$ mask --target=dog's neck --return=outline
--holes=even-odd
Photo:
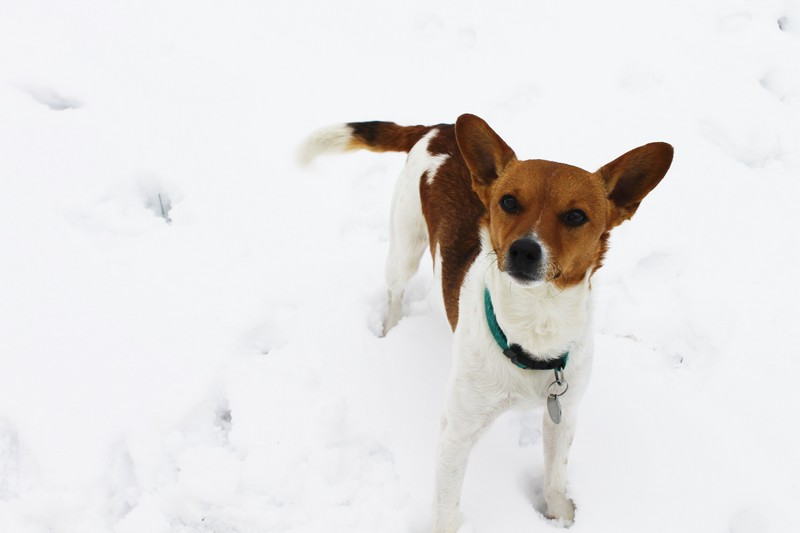
[[[510,343],[516,343],[538,358],[546,359],[557,358],[570,348],[571,344],[582,341],[588,329],[590,318],[590,289],[588,275],[582,282],[562,290],[549,282],[533,287],[521,286],[500,270],[495,259],[488,232],[484,230],[481,235],[482,247],[481,258],[486,263],[484,280],[485,286],[490,292],[498,322]]]

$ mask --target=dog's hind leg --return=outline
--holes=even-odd
[[[396,183],[392,201],[390,225],[390,243],[386,269],[386,279],[388,290],[388,310],[383,331],[384,335],[399,322],[402,315],[402,303],[403,293],[408,282],[418,268],[420,260],[428,241],[428,228],[422,211],[421,190],[421,180],[427,179],[430,184],[440,165],[450,156],[443,154],[434,155],[428,151],[429,142],[438,133],[438,129],[431,129],[410,150],[406,164]]]
[[[383,328],[383,336],[397,324],[402,316],[402,303],[404,291],[408,282],[417,270],[427,244],[427,227],[422,213],[419,192],[419,175],[413,176],[414,170],[409,164],[404,170],[396,184],[391,209],[389,250],[385,272],[385,277],[388,290],[388,309]]]

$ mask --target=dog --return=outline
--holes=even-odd
[[[408,152],[407,162],[396,183],[391,208],[389,252],[385,271],[389,303],[383,329],[384,335],[401,320],[403,289],[417,269],[426,246],[433,256],[436,279],[440,282],[448,321],[454,332],[454,354],[437,453],[434,532],[454,533],[460,525],[459,500],[468,458],[474,443],[499,414],[509,409],[543,406],[544,494],[547,517],[568,525],[574,522],[575,506],[566,493],[566,471],[569,451],[575,433],[578,405],[590,378],[593,354],[591,323],[591,276],[603,263],[611,230],[634,215],[644,197],[658,185],[672,164],[673,147],[660,141],[635,148],[592,173],[571,165],[541,160],[519,160],[503,139],[481,118],[465,113],[453,124],[403,127],[391,122],[353,122],[315,131],[300,151],[300,162],[307,163],[321,153],[357,150]]]

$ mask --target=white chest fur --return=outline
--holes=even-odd
[[[549,371],[519,369],[508,360],[492,335],[487,323],[484,300],[485,288],[489,289],[498,323],[508,339],[509,344],[518,344],[528,352],[542,358],[557,358],[568,350],[570,354],[565,376],[570,383],[570,393],[563,400],[575,404],[582,394],[589,376],[592,350],[591,332],[590,293],[588,279],[576,286],[561,290],[549,283],[534,287],[521,287],[497,269],[493,257],[486,252],[491,249],[488,234],[484,231],[482,235],[482,251],[468,272],[460,294],[459,322],[455,334],[454,375],[462,374],[470,380],[477,380],[488,396],[483,399],[488,401],[490,396],[509,407],[519,404],[540,404],[546,396],[546,389],[553,379],[553,373]]]

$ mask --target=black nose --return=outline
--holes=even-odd
[[[508,256],[508,269],[509,273],[522,275],[534,279],[539,277],[540,266],[542,255],[542,249],[538,242],[530,238],[522,238],[513,242],[509,249]]]

